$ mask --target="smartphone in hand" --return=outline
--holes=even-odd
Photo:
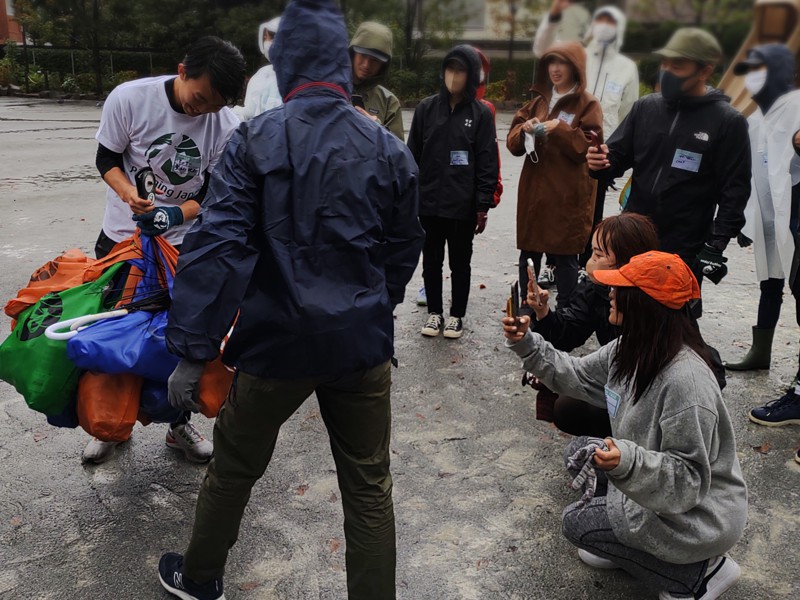
[[[541,301],[540,290],[537,283],[534,263],[532,258],[528,258],[527,263],[529,279],[529,289],[533,292],[537,306],[541,306]]]
[[[351,101],[353,106],[356,107],[366,110],[363,98],[361,95],[353,94],[351,97]]]
[[[597,132],[593,130],[589,130],[588,135],[591,141],[591,144],[598,153],[602,152],[602,140],[601,135]]]
[[[520,303],[518,283],[514,282],[511,286],[511,294],[507,301],[506,312],[507,316],[515,319],[515,324],[519,325],[519,313]]]

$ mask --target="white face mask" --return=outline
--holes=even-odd
[[[595,23],[592,27],[592,37],[599,43],[604,44],[608,44],[615,40],[617,35],[617,26],[607,23]]]
[[[268,41],[264,41],[262,45],[263,54],[267,59],[268,60],[270,59],[269,55],[269,51],[271,47],[273,42],[270,40]]]
[[[744,85],[751,95],[757,95],[764,87],[767,80],[767,70],[765,69],[755,71],[751,71],[746,74],[744,81]]]
[[[535,138],[532,134],[525,132],[524,135],[524,142],[526,153],[530,159],[534,163],[538,163],[539,159],[535,149]]]

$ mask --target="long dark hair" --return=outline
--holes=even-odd
[[[649,251],[658,249],[659,245],[656,227],[648,217],[639,214],[627,212],[605,218],[597,225],[596,232],[598,245],[606,254],[610,250],[614,254],[617,267],[627,264],[632,257]]]
[[[683,348],[687,347],[697,353],[711,369],[711,362],[704,342],[696,325],[690,317],[688,305],[678,310],[668,308],[635,287],[616,288],[616,308],[622,315],[621,334],[614,359],[620,379],[627,385],[633,384],[634,404],[641,398],[659,374]]]

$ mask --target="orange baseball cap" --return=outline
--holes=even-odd
[[[602,284],[617,287],[637,287],[655,300],[671,309],[680,309],[691,300],[701,298],[700,287],[695,276],[686,264],[678,255],[655,251],[651,251],[632,257],[629,263],[616,270],[597,270],[593,272],[593,277]]]

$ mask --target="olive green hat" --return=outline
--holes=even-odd
[[[697,28],[681,28],[674,33],[666,45],[655,53],[667,58],[683,58],[706,64],[715,64],[720,62],[723,54],[720,44],[712,34],[705,30]]]

